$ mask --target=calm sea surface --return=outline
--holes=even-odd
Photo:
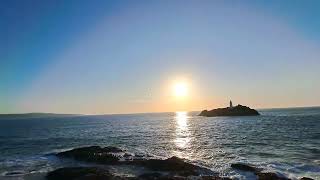
[[[65,117],[9,119],[0,119],[0,179],[17,179],[40,178],[45,173],[58,167],[66,166],[69,162],[64,162],[48,154],[76,147],[91,145],[110,146],[122,147],[130,152],[153,155],[161,158],[175,156],[185,158],[193,163],[207,167],[223,175],[239,178],[251,178],[247,175],[232,170],[229,165],[234,162],[242,162],[251,163],[268,170],[278,172],[293,178],[305,176],[320,180],[320,108],[294,108],[290,109],[281,109],[259,110],[262,115],[254,117],[214,117],[210,118],[197,116],[197,112],[157,113],[149,114],[116,115]]]

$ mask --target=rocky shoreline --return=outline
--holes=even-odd
[[[116,180],[134,179],[151,180],[163,179],[173,180],[196,179],[211,180],[228,180],[233,178],[227,177],[221,177],[215,172],[207,168],[198,166],[188,162],[183,159],[177,157],[173,157],[166,159],[158,159],[151,156],[141,156],[129,153],[117,147],[110,147],[91,146],[78,148],[54,154],[60,158],[71,158],[78,161],[90,163],[90,166],[65,167],[57,169],[48,173],[45,179],[52,180],[92,180],[90,179],[99,180],[109,179]],[[261,169],[245,164],[238,163],[230,165],[232,169],[250,172],[256,175],[256,179],[263,180],[288,180],[289,178],[281,176],[272,172],[266,172]],[[143,171],[130,176],[112,172],[112,167],[139,167],[143,169]],[[310,180],[311,178],[302,177],[301,180]]]

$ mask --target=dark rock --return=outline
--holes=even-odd
[[[226,177],[210,176],[200,176],[192,178],[185,177],[181,176],[169,175],[164,175],[160,173],[147,173],[139,176],[138,179],[147,180],[186,180],[190,179],[207,180],[231,180],[231,179]]]
[[[108,169],[103,168],[99,167],[65,167],[67,168],[62,168],[52,171],[47,174],[46,179],[51,180],[107,180],[105,179],[112,180],[146,180],[186,180],[191,178],[187,177],[186,177],[173,174],[164,174],[156,172],[152,173],[146,173],[141,175],[137,177],[123,177],[117,176],[109,172]],[[199,176],[195,179],[212,180],[230,180],[230,178],[219,177],[215,176]]]
[[[126,153],[122,156],[127,158],[129,157],[132,157],[132,155],[128,153]]]
[[[118,162],[120,158],[113,154],[111,153],[115,153],[122,152],[122,150],[118,148],[112,147],[108,147],[102,148],[98,146],[91,146],[89,147],[85,147],[73,149],[72,150],[58,153],[57,156],[62,157],[66,157],[71,158],[82,161],[92,162],[104,164],[113,164]]]
[[[160,179],[158,178],[165,176],[163,174],[155,172],[156,173],[147,173],[143,174],[138,177],[140,179],[151,180],[156,179]]]
[[[238,170],[247,171],[254,173],[258,178],[260,180],[289,180],[288,178],[279,176],[275,173],[271,172],[262,172],[261,173],[262,169],[258,168],[248,165],[240,163],[235,163],[237,164],[231,164],[231,167]]]
[[[186,177],[171,175],[165,175],[160,173],[154,172],[156,173],[149,173],[143,174],[138,177],[138,179],[145,180],[184,180],[188,179]]]
[[[118,148],[112,147],[107,147],[103,148],[98,146],[86,147],[78,148],[56,154],[59,157],[65,157],[77,160],[101,164],[118,166],[122,165],[141,166],[152,171],[153,172],[144,174],[137,177],[121,177],[111,174],[107,169],[99,167],[75,167],[58,169],[47,174],[47,179],[72,179],[80,180],[95,179],[145,179],[174,180],[187,179],[191,176],[195,176],[199,179],[228,180],[229,178],[218,177],[216,173],[206,168],[200,167],[184,161],[184,160],[177,157],[173,157],[166,159],[148,159],[142,156],[138,157],[125,152]]]
[[[254,173],[259,172],[260,172],[260,169],[258,169],[249,165],[244,164],[240,163],[234,163],[236,164],[231,164],[231,167],[238,170],[245,171],[249,171]]]
[[[143,166],[152,170],[159,171],[166,171],[173,172],[181,176],[186,176],[195,175],[195,176],[199,175],[200,170],[201,171],[205,171],[208,172],[213,173],[211,170],[204,168],[188,163],[181,159],[177,157],[172,157],[165,160],[153,159],[138,161],[132,161],[133,164]]]
[[[257,111],[246,106],[238,105],[234,107],[221,108],[210,110],[211,111],[206,110],[202,111],[199,115],[200,116],[212,117],[217,116],[253,116],[260,115]]]
[[[49,180],[80,180],[99,179],[122,179],[117,177],[112,175],[108,170],[100,168],[94,167],[67,167],[65,168],[61,168],[48,173],[46,177]]]
[[[13,172],[8,172],[3,175],[7,176],[20,176],[24,174],[24,172],[22,171],[11,171]]]
[[[98,146],[92,146],[86,147],[78,148],[63,152],[57,154],[58,157],[64,157],[71,158],[82,161],[98,163],[99,164],[125,165],[142,166],[155,171],[166,171],[171,173],[175,175],[182,176],[186,177],[192,175],[196,175],[194,176],[200,175],[200,172],[204,172],[208,174],[215,174],[211,170],[188,163],[181,159],[177,157],[172,157],[164,160],[158,159],[151,159],[139,158],[137,159],[131,155],[127,153],[123,153],[121,149],[113,147],[107,147],[103,148]],[[113,153],[119,153],[120,151],[122,154],[115,154]],[[122,157],[124,158],[121,162],[120,159]]]
[[[114,153],[125,152],[121,149],[116,147],[108,146],[103,148],[102,148],[105,152],[109,152]]]
[[[302,178],[299,179],[301,180],[314,180],[314,179],[306,177],[302,177]]]
[[[276,174],[277,173],[269,172],[259,172],[255,174],[257,175],[259,180],[291,180],[285,177],[281,177]]]
[[[200,171],[207,172],[214,174],[211,170],[204,168],[188,163],[181,159],[177,157],[172,157],[164,160],[158,159],[146,159],[142,158],[134,159],[136,158],[129,159],[130,154],[123,153],[122,155],[116,155],[113,153],[123,152],[121,149],[113,147],[107,147],[103,148],[98,146],[92,146],[88,147],[85,147],[73,149],[69,151],[62,152],[57,154],[57,156],[62,157],[66,157],[71,158],[82,161],[98,163],[99,164],[121,164],[141,166],[145,167],[152,170],[159,171],[168,171],[181,176],[198,175]],[[121,157],[125,157],[125,161],[119,161]]]
[[[212,176],[202,176],[201,179],[204,180],[233,180],[230,178],[226,177]]]

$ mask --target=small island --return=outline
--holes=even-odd
[[[238,104],[240,105],[234,106],[232,105],[232,101],[230,101],[230,106],[225,108],[221,108],[215,109],[208,111],[209,110],[204,110],[198,115],[201,116],[209,117],[222,116],[255,116],[260,115],[259,112],[254,109],[248,108],[250,107],[245,106]]]

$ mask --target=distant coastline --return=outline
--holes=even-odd
[[[170,113],[175,113],[174,111],[170,112],[169,111],[165,111],[163,112],[143,112],[123,113],[111,113],[91,114],[77,114],[57,113],[51,113],[41,112],[21,113],[5,113],[1,114],[0,112],[0,119],[5,118],[34,118],[53,117],[62,117],[81,116],[95,116],[114,115],[124,115],[143,114],[151,114]],[[320,106],[300,106],[302,107],[297,106],[295,107],[277,107],[271,108],[273,107],[267,108],[254,108],[259,111],[262,110],[273,110],[298,109],[316,109],[320,108]],[[189,110],[191,111],[186,111],[189,112],[198,113],[202,111],[200,110]]]
[[[40,118],[57,117],[63,117],[78,116],[82,116],[79,114],[66,114],[50,113],[20,113],[16,114],[0,114],[0,119],[6,118],[11,119],[28,118]]]
[[[258,110],[275,110],[280,109],[278,110],[291,109],[309,109],[316,108],[320,108],[320,106],[314,105],[316,106],[301,106],[287,107],[277,107],[263,108],[255,108]]]

